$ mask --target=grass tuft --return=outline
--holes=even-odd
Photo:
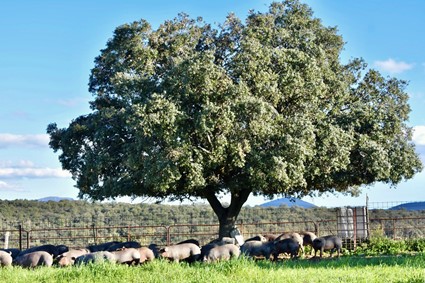
[[[244,257],[232,260],[213,263],[197,263],[191,264],[170,262],[163,260],[159,260],[140,266],[115,265],[110,263],[92,264],[81,266],[73,266],[64,268],[50,267],[41,267],[33,269],[25,269],[18,267],[0,268],[0,277],[2,282],[96,282],[108,283],[123,282],[259,282],[324,282],[328,283],[341,282],[425,282],[425,254],[420,253],[415,255],[389,256],[344,256],[338,259],[325,258],[321,260],[313,259],[284,260],[277,262],[262,260],[257,261]]]

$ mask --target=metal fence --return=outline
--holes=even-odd
[[[137,241],[146,246],[152,243],[162,246],[173,244],[191,238],[196,238],[202,245],[218,237],[219,224],[184,224],[162,225],[97,225],[93,223],[82,227],[38,227],[34,225],[28,228],[21,224],[17,224],[15,229],[5,228],[0,229],[0,247],[4,247],[7,241],[9,248],[15,248],[24,249],[43,244],[62,244],[72,247],[80,247],[110,241]],[[391,218],[377,218],[368,220],[368,237],[360,236],[355,232],[344,240],[346,247],[350,249],[355,248],[356,244],[362,241],[366,241],[369,237],[385,237],[397,240],[423,238],[425,234],[425,216],[423,217]],[[293,231],[297,232],[306,231],[311,231],[320,236],[341,233],[337,219],[328,219],[330,220],[285,222],[248,222],[238,221],[237,226],[245,239],[260,234],[271,234],[278,235],[284,232]]]

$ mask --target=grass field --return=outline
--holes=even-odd
[[[190,265],[185,263],[172,263],[160,260],[141,266],[132,266],[107,264],[67,267],[68,268],[42,267],[33,270],[23,269],[19,267],[4,268],[0,269],[0,282],[100,282],[104,283],[131,282],[243,282],[294,282],[298,283],[305,282],[398,282],[425,282],[425,254],[417,254],[415,255],[370,257],[346,256],[336,259],[310,260],[306,259],[290,260],[275,263],[268,261],[255,261],[245,258],[236,259],[231,261],[206,264],[198,263]]]

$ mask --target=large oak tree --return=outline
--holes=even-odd
[[[92,112],[75,118],[67,128],[58,128],[55,123],[49,124],[50,144],[54,151],[61,151],[59,158],[63,168],[71,172],[81,197],[96,200],[126,196],[181,200],[188,198],[206,198],[218,217],[220,225],[219,236],[229,235],[242,206],[251,194],[269,197],[276,195],[296,197],[338,192],[356,194],[361,186],[382,182],[394,185],[423,169],[412,142],[412,129],[406,125],[410,109],[404,81],[394,78],[385,78],[378,72],[368,68],[362,59],[355,59],[344,65],[339,58],[344,43],[336,28],[324,26],[313,14],[310,8],[296,0],[272,3],[267,13],[251,12],[244,23],[231,13],[222,25],[215,27],[199,18],[195,20],[183,14],[172,20],[166,21],[155,30],[144,20],[119,26],[96,60],[90,76],[89,89],[95,98],[91,103]],[[222,193],[231,195],[230,205],[223,205],[219,197]]]

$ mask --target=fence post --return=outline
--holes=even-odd
[[[93,234],[94,243],[96,246],[97,242],[97,232],[95,228],[95,224],[93,222],[92,224],[92,228]]]
[[[128,242],[131,241],[131,232],[130,231],[131,227],[129,224],[127,228],[128,229],[127,234],[127,240]]]
[[[26,247],[27,245],[26,249],[28,249],[30,246],[30,231],[26,231],[27,242]]]
[[[5,234],[4,245],[4,249],[8,249],[9,239],[10,233],[8,230]]]
[[[381,235],[387,237],[386,232],[385,234],[385,229],[383,220],[381,219],[379,220],[381,229]]]
[[[357,249],[356,248],[357,232],[357,208],[353,208],[353,250]]]
[[[315,233],[319,238],[319,226],[317,222],[313,222],[315,229]]]
[[[165,226],[167,232],[166,236],[167,246],[170,246],[171,242],[171,237],[170,232],[171,226]]]
[[[396,223],[395,225],[396,219],[393,219],[393,240],[397,239],[396,238],[396,227],[395,229]]]
[[[22,250],[22,226],[20,223],[18,227],[19,233],[19,249]]]
[[[369,200],[367,196],[367,203],[365,211],[366,211],[366,215],[367,231],[367,237],[366,237],[369,241],[371,237],[370,234],[371,234],[370,231],[370,224],[369,211],[368,206]]]

